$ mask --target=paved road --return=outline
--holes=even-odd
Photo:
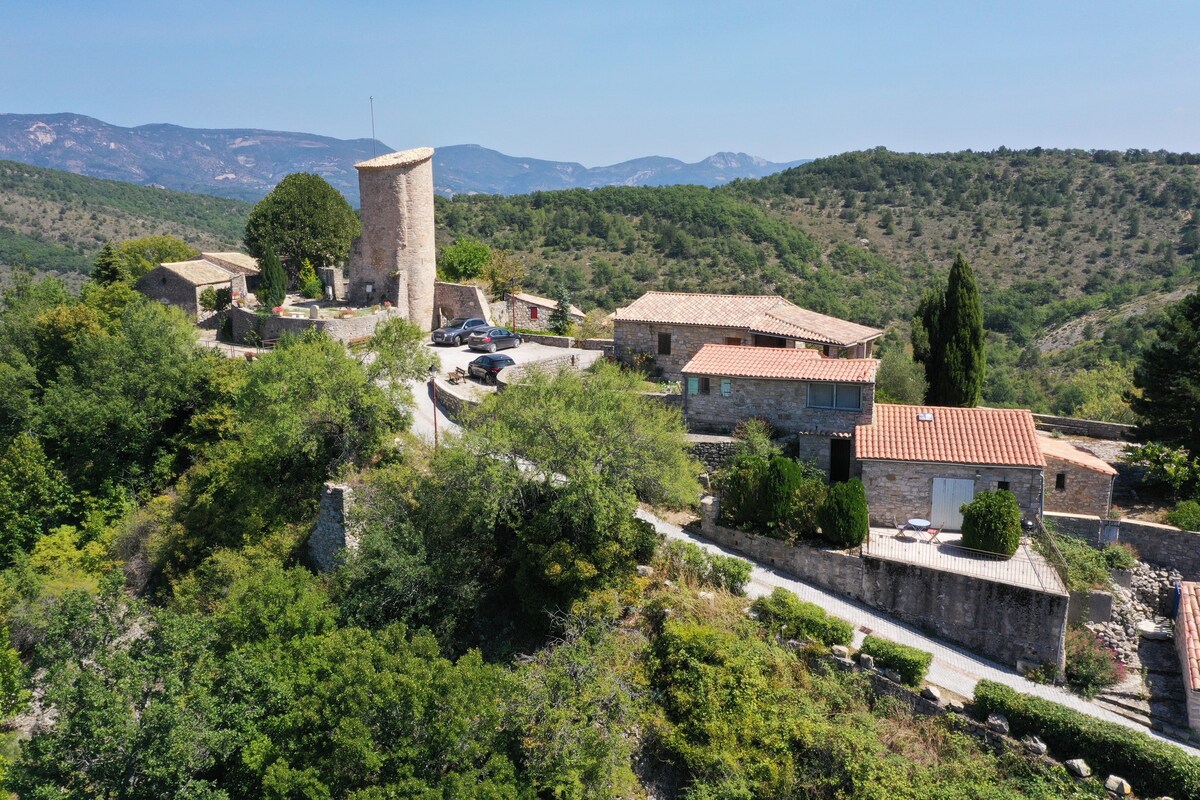
[[[1043,697],[1094,717],[1147,733],[1184,750],[1194,756],[1200,756],[1200,750],[1175,741],[1058,687],[1036,684],[1026,680],[1013,670],[927,635],[880,612],[854,601],[803,582],[786,573],[765,566],[734,551],[728,550],[666,521],[640,508],[637,516],[652,523],[658,531],[670,538],[691,541],[707,550],[737,557],[750,562],[754,567],[747,593],[752,598],[766,595],[781,587],[793,592],[803,600],[817,604],[830,613],[852,623],[856,627],[855,644],[859,646],[864,635],[860,629],[865,628],[887,639],[920,648],[934,654],[927,682],[965,698],[971,698],[976,682],[985,678],[1002,683],[1024,693]]]

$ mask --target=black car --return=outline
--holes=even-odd
[[[507,355],[499,354],[481,355],[469,363],[467,369],[468,375],[476,377],[488,383],[495,383],[497,374],[504,368],[515,364],[513,358]]]
[[[449,344],[455,346],[461,345],[470,334],[481,328],[487,327],[488,323],[482,318],[456,318],[446,325],[433,332],[431,341],[435,344]]]
[[[495,352],[496,350],[519,346],[522,341],[520,336],[504,328],[491,327],[477,330],[467,338],[467,345],[474,350],[484,350],[488,352]]]

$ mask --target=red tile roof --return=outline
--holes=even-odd
[[[873,424],[858,426],[856,430],[856,454],[858,459],[955,463],[970,465],[999,465],[1044,468],[1045,464],[1031,412],[1021,409],[956,408],[881,404],[876,403]],[[932,420],[922,421],[918,415],[931,414]]]
[[[1183,679],[1186,689],[1191,692],[1200,691],[1200,582],[1182,582],[1180,606],[1177,614],[1175,634],[1177,650],[1180,654],[1183,668]]]
[[[782,348],[705,344],[682,369],[683,374],[689,374],[770,379],[864,383],[873,383],[879,362],[875,359],[858,359],[826,358],[817,350],[806,348]]]
[[[615,311],[615,320],[667,324],[741,328],[756,333],[844,347],[872,340],[882,335],[884,331],[804,309],[780,297],[772,295],[725,295],[686,293],[648,292],[628,306]]]
[[[1117,470],[1108,463],[1094,454],[1067,442],[1055,439],[1047,435],[1038,434],[1038,442],[1044,456],[1048,458],[1055,458],[1098,473],[1112,476],[1117,474]]]

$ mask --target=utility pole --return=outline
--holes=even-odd
[[[437,416],[438,412],[436,382],[436,366],[432,364],[429,366],[430,380],[430,384],[432,393],[433,413],[434,443],[435,452],[438,449],[439,441]]]

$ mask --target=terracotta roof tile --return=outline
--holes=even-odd
[[[1034,467],[1045,467],[1031,412],[1021,409],[953,408],[883,404],[876,403],[873,424],[858,426],[856,430],[856,454],[859,459]],[[923,421],[918,417],[925,414],[933,415],[931,420]]]
[[[615,320],[671,324],[742,328],[753,332],[825,344],[848,346],[878,338],[884,331],[800,308],[783,298],[772,295],[728,295],[658,292],[648,292],[631,304],[616,311]]]
[[[1055,439],[1048,435],[1039,434],[1038,442],[1044,456],[1051,458],[1056,458],[1098,473],[1112,476],[1118,473],[1112,465],[1090,452],[1064,441]]]
[[[1177,648],[1181,649],[1186,665],[1184,680],[1186,688],[1193,692],[1200,691],[1200,582],[1181,582],[1181,601],[1176,623],[1176,632]]]
[[[858,359],[826,358],[817,350],[806,348],[782,348],[705,344],[682,369],[683,374],[689,374],[770,379],[864,383],[873,383],[879,362],[875,359]]]
[[[232,279],[233,273],[226,269],[203,259],[181,262],[169,262],[161,264],[161,268],[168,270],[194,285],[203,285],[228,282]]]

